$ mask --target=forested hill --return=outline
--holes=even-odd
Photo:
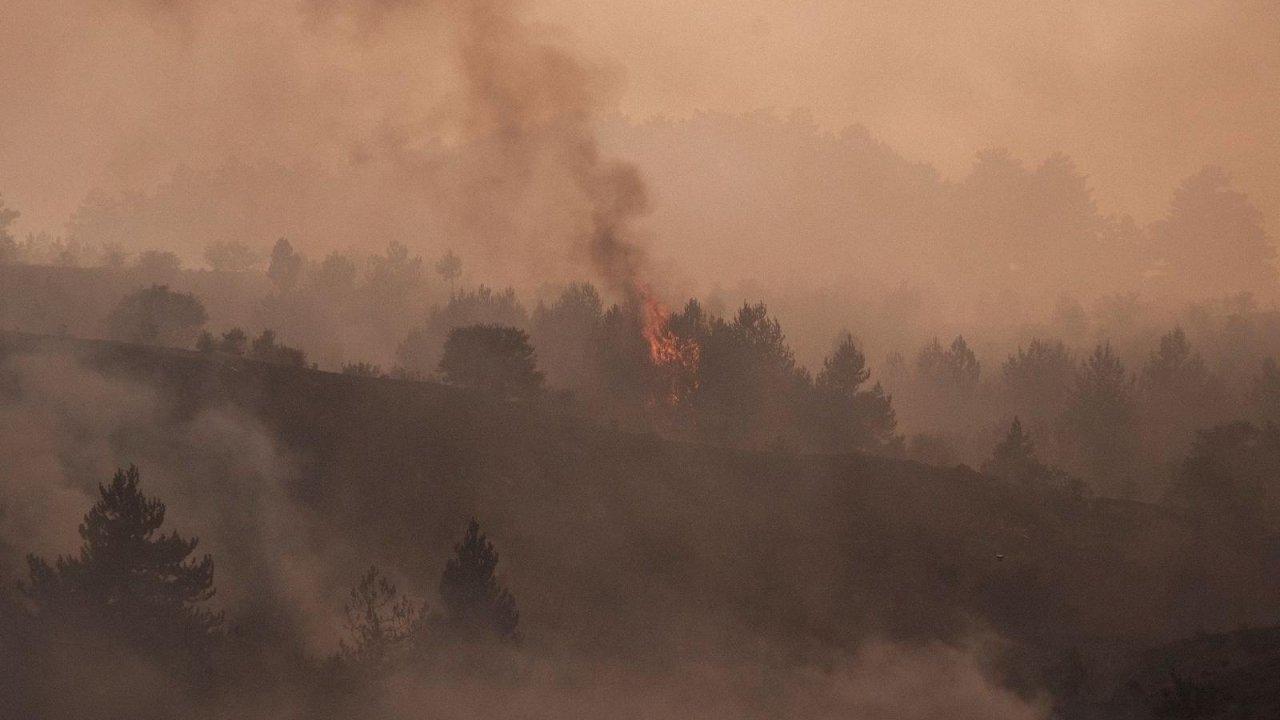
[[[517,406],[431,383],[356,377],[150,347],[3,332],[0,398],[13,405],[31,401],[22,375],[66,358],[85,372],[156,392],[160,440],[118,431],[106,440],[116,456],[155,453],[166,432],[226,409],[255,419],[283,459],[278,481],[303,520],[293,528],[326,567],[317,572],[338,602],[351,577],[373,561],[423,588],[431,588],[450,545],[469,516],[479,517],[503,548],[502,572],[521,603],[522,624],[531,644],[564,647],[605,659],[637,654],[660,662],[696,640],[736,652],[751,641],[766,641],[802,654],[839,652],[870,636],[951,641],[991,632],[1007,641],[1011,683],[1062,686],[1062,657],[1095,667],[1095,656],[1135,653],[1199,630],[1223,630],[1280,617],[1280,594],[1267,550],[1243,546],[1154,505],[1071,496],[1063,490],[1003,484],[964,467],[940,468],[865,455],[820,456],[741,451],[672,442],[592,424],[559,411],[554,403]],[[224,480],[191,481],[183,492],[203,509],[221,503]],[[225,587],[248,574],[237,555],[219,558],[220,595],[241,598],[245,590]],[[1114,679],[1076,677],[1056,693],[1109,692]],[[225,499],[244,515],[260,512],[258,495],[239,490]],[[172,499],[170,517],[180,528],[188,510]]]

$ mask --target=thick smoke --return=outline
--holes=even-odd
[[[594,126],[600,102],[592,69],[561,48],[538,42],[514,13],[516,5],[512,0],[483,0],[459,3],[460,25],[459,54],[468,92],[467,123],[482,138],[495,138],[507,181],[517,183],[513,193],[521,197],[535,194],[539,163],[549,163],[552,174],[561,169],[580,194],[586,210],[574,234],[585,233],[588,254],[604,282],[615,290],[628,291],[635,286],[643,259],[640,249],[626,238],[630,222],[647,209],[647,190],[636,166],[602,157]],[[479,210],[484,213],[502,205],[500,200]]]
[[[118,244],[130,250],[164,247],[197,262],[206,243],[231,238],[261,247],[284,235],[314,256],[351,247],[377,251],[393,240],[434,255],[452,246],[491,283],[598,277],[621,287],[642,261],[629,224],[647,208],[647,193],[636,167],[603,156],[593,130],[601,114],[613,105],[621,84],[617,68],[576,55],[560,32],[527,21],[522,3],[505,0],[370,2],[362,0],[314,0],[303,5],[187,2],[97,5],[89,18],[42,3],[19,3],[0,43],[35,50],[43,39],[65,38],[47,76],[32,68],[14,85],[26,112],[0,111],[0,122],[21,145],[4,145],[5,168],[48,168],[77,156],[87,186],[51,188],[0,172],[0,184],[10,205],[22,207],[27,229],[58,229],[69,206],[96,187],[67,227],[72,237],[88,244]],[[88,116],[83,123],[66,123],[73,114],[27,94],[40,85],[71,97]],[[24,37],[8,37],[15,26],[24,26]]]
[[[74,553],[81,544],[75,528],[97,497],[97,484],[107,483],[117,468],[139,465],[146,492],[159,497],[169,505],[165,529],[200,538],[199,552],[215,556],[219,605],[239,616],[265,617],[279,624],[278,631],[305,646],[320,649],[332,643],[336,631],[325,602],[323,564],[342,554],[330,550],[303,508],[289,498],[289,484],[294,481],[292,465],[261,425],[238,410],[225,407],[202,411],[190,418],[174,417],[161,397],[150,388],[101,375],[61,356],[30,355],[14,358],[1,370],[16,394],[0,405],[0,423],[13,430],[0,436],[0,493],[7,503],[0,521],[0,546],[10,553],[0,561],[8,577],[22,576],[22,554],[29,552],[48,558]]]
[[[537,203],[548,203],[565,215],[566,226],[546,240],[567,240],[586,247],[587,255],[604,282],[615,290],[629,291],[635,285],[643,258],[640,249],[626,238],[630,222],[647,209],[647,190],[636,166],[602,157],[594,125],[601,106],[601,73],[562,48],[539,39],[517,15],[518,3],[511,0],[388,2],[345,2],[314,0],[313,9],[331,22],[336,16],[354,17],[360,26],[379,28],[365,39],[373,44],[383,41],[385,27],[410,12],[431,9],[449,18],[463,81],[461,120],[470,140],[490,169],[468,183],[463,213],[467,220],[497,235],[519,235],[529,217],[509,211],[515,205],[537,213]],[[397,160],[421,166],[425,158],[406,155]]]

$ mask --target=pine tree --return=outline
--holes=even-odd
[[[824,359],[823,367],[815,379],[818,387],[831,390],[849,398],[854,397],[869,378],[870,372],[866,365],[866,358],[855,342],[851,334],[846,332],[840,338],[831,355]]]
[[[455,557],[447,561],[439,589],[445,612],[444,621],[448,629],[465,637],[475,638],[490,635],[507,642],[517,642],[520,638],[518,627],[519,615],[514,597],[498,584],[495,572],[499,556],[492,543],[481,533],[479,523],[472,518],[462,542],[455,545]]]
[[[1034,445],[1029,436],[1024,433],[1020,419],[1015,417],[1006,438],[995,449],[993,453],[993,459],[998,462],[1024,462],[1034,458]]]
[[[362,575],[360,582],[350,592],[349,602],[343,607],[350,641],[341,640],[341,653],[343,657],[358,662],[376,665],[381,662],[397,647],[410,637],[416,629],[419,612],[417,605],[404,595],[374,566]]]
[[[983,471],[1003,479],[1027,482],[1043,478],[1047,473],[1047,469],[1035,456],[1034,444],[1029,435],[1024,432],[1020,419],[1015,417],[1005,438],[995,447],[991,458],[983,467]]]
[[[1252,387],[1249,394],[1249,400],[1253,407],[1255,413],[1261,421],[1275,423],[1280,422],[1280,365],[1275,358],[1268,357],[1263,360],[1260,374],[1254,378]]]
[[[1066,428],[1079,445],[1079,453],[1084,471],[1102,483],[1107,492],[1132,492],[1125,477],[1131,472],[1137,445],[1133,380],[1122,362],[1107,342],[1096,347],[1094,352],[1082,364],[1077,375],[1073,401],[1065,416]]]
[[[435,265],[435,270],[445,281],[450,283],[451,289],[455,280],[461,275],[462,267],[462,260],[451,251],[453,250],[447,250],[445,254],[439,259]]]
[[[826,358],[813,386],[816,414],[813,431],[824,449],[836,452],[843,452],[853,449],[873,450],[880,449],[895,441],[896,420],[891,399],[877,382],[870,390],[862,389],[870,376],[865,357],[849,333],[844,333],[832,353]]]
[[[139,489],[139,472],[133,465],[127,470],[118,470],[109,486],[98,485],[100,497],[78,528],[83,544],[77,556],[62,556],[52,565],[33,555],[28,556],[30,584],[26,592],[40,616],[55,625],[73,624],[81,629],[101,632],[145,649],[201,651],[217,633],[222,617],[199,606],[213,596],[213,561],[208,554],[198,560],[189,559],[199,540],[182,538],[177,532],[160,533],[167,507],[158,499],[145,497]]]
[[[0,198],[0,264],[16,263],[20,257],[19,247],[9,230],[11,223],[19,217],[19,212],[10,208],[6,208],[3,198]]]
[[[281,237],[273,247],[267,272],[269,278],[280,292],[289,292],[297,286],[305,268],[305,258],[295,251],[287,239]]]

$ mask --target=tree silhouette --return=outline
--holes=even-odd
[[[443,256],[436,263],[434,268],[441,277],[452,286],[453,282],[461,275],[462,265],[461,259],[450,250],[447,250]]]
[[[500,398],[531,398],[540,392],[544,376],[536,369],[535,353],[524,332],[516,328],[498,325],[472,325],[454,329],[449,335],[439,367],[444,382],[460,386],[482,390]]]
[[[408,248],[401,243],[392,241],[389,245],[384,255],[373,255],[369,260],[369,266],[365,286],[373,302],[385,312],[399,305],[421,288],[424,278],[423,261],[420,256],[411,254]]]
[[[290,242],[285,238],[280,238],[273,247],[267,272],[269,278],[280,292],[287,292],[295,288],[301,278],[305,262],[303,257],[294,250]]]
[[[962,427],[970,422],[978,392],[981,368],[975,354],[963,336],[958,336],[946,347],[936,337],[916,355],[914,381],[909,387],[915,402],[911,403],[916,421],[924,427],[951,429]]]
[[[785,341],[785,337],[779,321],[769,315],[766,307],[762,302],[754,305],[744,303],[735,316],[730,328],[735,340],[743,347],[756,362],[757,366],[766,370],[776,370],[788,373],[795,368],[794,354]]]
[[[411,331],[397,349],[398,363],[407,370],[426,375],[437,369],[444,343],[453,329],[474,324],[496,324],[524,328],[528,326],[528,314],[510,287],[501,292],[482,285],[473,290],[462,290],[452,293],[447,304],[432,309],[423,325]]]
[[[1160,449],[1168,455],[1181,455],[1189,448],[1197,429],[1213,424],[1226,416],[1230,410],[1227,406],[1226,390],[1206,365],[1199,353],[1193,352],[1183,330],[1179,327],[1161,337],[1158,350],[1152,354],[1142,371],[1140,387],[1142,399],[1143,428],[1147,446]]]
[[[360,361],[353,363],[347,363],[342,365],[340,372],[344,375],[359,377],[378,378],[388,377],[379,365],[365,361]]]
[[[608,400],[615,421],[620,418],[643,426],[650,421],[648,411],[651,406],[648,401],[659,381],[659,375],[651,359],[649,346],[643,333],[643,322],[636,306],[613,304],[601,317],[598,341],[592,355],[599,368],[602,395]]]
[[[302,367],[306,365],[306,354],[300,349],[288,346],[278,341],[274,330],[264,329],[260,335],[252,341],[249,352],[249,357],[267,363],[297,367]]]
[[[1062,342],[1033,339],[1025,348],[1021,346],[1002,363],[1000,378],[1002,395],[1008,411],[1017,416],[1024,429],[1035,435],[1044,444],[1041,449],[1053,458],[1059,458],[1062,450],[1056,443],[1060,438],[1058,424],[1071,403],[1077,365],[1071,354]]]
[[[1132,488],[1117,486],[1130,472],[1136,443],[1134,417],[1133,380],[1108,342],[1096,347],[1094,352],[1083,362],[1077,374],[1072,403],[1065,416],[1066,428],[1079,445],[1085,471],[1095,478],[1112,484],[1111,490],[1129,492]]]
[[[180,272],[182,267],[181,259],[172,251],[148,250],[139,254],[135,261],[135,266],[141,275],[151,281],[168,283],[174,280]]]
[[[18,211],[6,207],[2,198],[0,198],[0,264],[8,264],[17,262],[20,256],[19,249],[16,241],[9,230],[10,225],[21,215]]]
[[[101,267],[116,269],[124,267],[128,259],[128,254],[119,243],[110,242],[103,245],[99,261]]]
[[[896,420],[890,399],[878,382],[870,391],[861,389],[870,376],[864,356],[850,333],[844,333],[831,355],[826,358],[814,384],[818,414],[815,431],[826,439],[827,449],[838,452],[850,449],[876,449],[895,441]]]
[[[590,283],[570,284],[563,290],[555,303],[549,306],[539,304],[533,313],[531,333],[549,383],[558,387],[580,389],[600,381],[599,355],[596,351],[602,330],[604,310],[599,293]]]
[[[162,285],[154,285],[127,296],[112,310],[107,319],[108,333],[112,338],[139,343],[170,343],[178,346],[189,347],[196,329],[206,322],[207,314],[201,302],[192,293],[177,293]]]
[[[1063,343],[1033,339],[1025,349],[1021,347],[1003,363],[1001,370],[1002,380],[1010,400],[1017,412],[1034,414],[1038,420],[1059,415],[1070,397],[1075,371],[1075,364],[1070,354]]]
[[[1268,357],[1263,360],[1259,374],[1254,378],[1249,395],[1249,399],[1253,406],[1255,412],[1262,420],[1273,423],[1280,423],[1280,367],[1275,358]]]
[[[481,532],[477,521],[472,518],[462,541],[454,546],[455,556],[448,560],[441,579],[439,591],[445,611],[444,621],[447,628],[461,636],[470,638],[493,637],[506,642],[518,642],[520,638],[518,629],[519,615],[514,598],[509,591],[499,585],[495,573],[499,556],[493,545]]]
[[[1274,480],[1280,472],[1280,431],[1273,425],[1258,427],[1246,422],[1234,422],[1200,431],[1190,454],[1183,462],[1171,481],[1166,499],[1170,504],[1188,510],[1199,522],[1224,529],[1229,528],[1240,535],[1260,538],[1280,526],[1280,494],[1274,490]]]
[[[1036,457],[1034,444],[1029,436],[1024,431],[1020,419],[1015,417],[1005,438],[994,449],[991,457],[983,466],[983,471],[989,474],[1002,479],[1025,483],[1044,479],[1048,474],[1048,470]]]
[[[907,448],[907,454],[911,459],[931,465],[942,467],[953,466],[956,462],[956,451],[951,442],[947,437],[938,434],[918,433],[910,438]]]
[[[705,322],[698,334],[703,334],[696,389],[691,395],[698,431],[711,441],[757,447],[794,439],[811,381],[808,375],[798,367],[778,320],[770,316],[765,305],[744,303],[730,322],[717,317]]]
[[[133,465],[127,470],[118,470],[108,486],[99,485],[99,497],[78,528],[83,543],[78,556],[60,556],[53,565],[34,555],[28,556],[30,584],[26,591],[41,618],[57,623],[68,622],[130,642],[147,649],[199,651],[206,648],[221,624],[221,616],[199,607],[213,596],[213,560],[207,555],[197,560],[190,557],[199,541],[183,539],[177,532],[161,533],[167,507],[158,499],[146,497],[139,489],[139,472]]]
[[[336,252],[332,252],[313,270],[309,279],[311,286],[330,299],[340,299],[349,295],[355,290],[358,273],[355,261],[343,254]]]
[[[1243,290],[1269,293],[1278,275],[1274,263],[1276,250],[1264,227],[1262,214],[1246,195],[1231,188],[1229,176],[1220,168],[1206,167],[1185,180],[1175,193],[1167,217],[1152,227],[1152,255],[1162,261],[1167,273],[1163,278],[1171,291],[1184,292],[1190,290],[1202,295],[1220,295]]]
[[[1024,433],[1020,420],[1015,416],[1006,438],[996,447],[993,453],[993,459],[998,462],[1013,463],[1025,462],[1034,458],[1034,445],[1029,436]]]
[[[202,333],[197,342],[196,349],[203,353],[212,353],[217,352],[239,356],[246,353],[247,337],[243,330],[237,327],[223,333],[220,338],[215,339],[213,335],[206,331]]]
[[[211,242],[205,249],[204,256],[210,267],[214,270],[232,272],[242,272],[252,269],[259,261],[259,255],[243,242],[238,240],[225,240]]]
[[[1206,380],[1208,372],[1200,355],[1192,352],[1184,331],[1179,326],[1169,333],[1161,337],[1158,350],[1153,353],[1144,369],[1144,375],[1148,382],[1166,388],[1177,388],[1185,391]]]
[[[1078,299],[1072,295],[1065,292],[1058,297],[1051,315],[1051,324],[1061,332],[1072,338],[1079,338],[1087,331],[1089,324],[1089,316]]]
[[[831,355],[824,359],[823,366],[816,379],[817,386],[851,397],[857,393],[861,387],[870,377],[870,372],[866,365],[866,357],[857,346],[851,334],[846,332],[841,337]]]
[[[1225,689],[1213,683],[1212,679],[1207,677],[1199,679],[1183,679],[1175,671],[1170,671],[1170,684],[1163,689],[1152,711],[1155,720],[1197,720],[1203,718],[1223,717],[1223,709],[1230,707],[1232,699]]]
[[[247,338],[246,334],[241,328],[237,327],[229,330],[223,333],[220,339],[218,349],[222,352],[234,355],[242,355],[246,352]]]
[[[196,350],[201,353],[208,354],[216,352],[218,348],[218,344],[212,333],[203,330],[196,341]]]
[[[380,664],[417,629],[419,608],[408,598],[399,593],[398,589],[381,572],[375,565],[362,575],[357,585],[350,590],[349,601],[343,606],[348,637],[340,641],[340,653],[344,658],[366,664]]]
[[[948,348],[944,349],[936,338],[920,352],[917,358],[917,371],[924,380],[940,387],[952,390],[970,390],[977,385],[980,375],[980,365],[975,355],[962,336],[957,336]]]

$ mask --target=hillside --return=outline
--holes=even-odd
[[[756,642],[814,659],[851,650],[864,638],[958,642],[989,632],[1002,638],[992,665],[1030,693],[1046,685],[1068,694],[1110,695],[1121,672],[1144,650],[1191,633],[1273,622],[1280,614],[1280,597],[1265,549],[1242,549],[1192,527],[1160,507],[1005,485],[962,467],[942,468],[871,456],[806,456],[721,449],[627,434],[571,416],[555,406],[511,406],[432,383],[360,378],[165,349],[3,332],[0,395],[13,408],[33,401],[29,377],[64,362],[83,374],[153,391],[158,410],[152,423],[114,427],[103,441],[113,462],[135,461],[160,484],[179,528],[196,514],[219,563],[220,595],[233,611],[244,592],[235,585],[280,572],[312,573],[317,596],[302,610],[285,594],[263,613],[331,613],[360,569],[374,562],[398,575],[418,596],[430,599],[445,555],[469,516],[480,518],[502,550],[502,574],[518,598],[530,644],[610,662],[626,656],[660,664],[704,646],[721,656],[750,655]],[[212,414],[243,419],[270,439],[274,467],[254,479],[280,488],[257,487],[233,476],[243,458],[182,457],[182,452],[205,452],[189,428],[206,427]],[[65,451],[57,458],[68,481],[84,484],[102,480],[69,458]],[[1061,687],[1063,657],[1080,657],[1084,676]],[[53,520],[74,527],[75,515]]]

